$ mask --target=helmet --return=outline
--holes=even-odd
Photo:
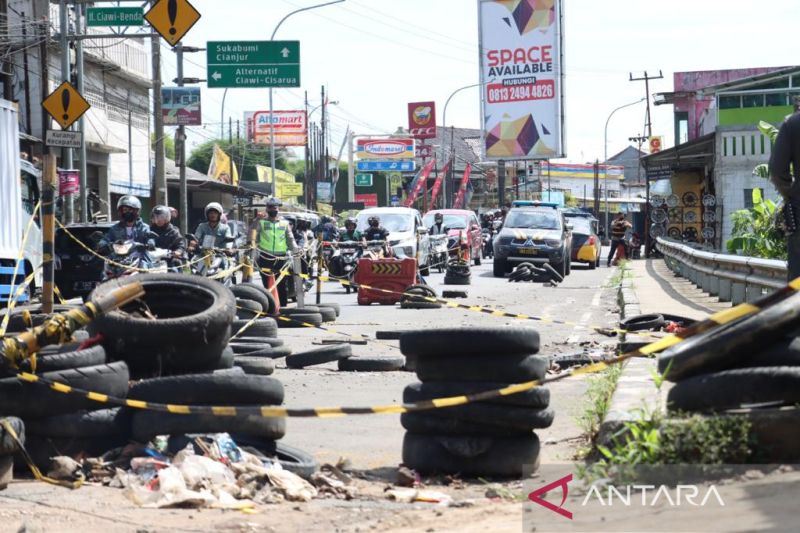
[[[353,217],[348,217],[345,221],[344,226],[345,224],[345,227],[352,225],[352,226],[356,226],[357,224],[357,222],[355,218]]]
[[[140,200],[136,197],[131,195],[123,195],[119,200],[117,204],[117,211],[123,207],[128,207],[137,210],[141,210],[141,204]]]
[[[206,217],[208,217],[208,213],[212,210],[217,211],[220,217],[223,215],[224,211],[220,203],[216,202],[210,202],[205,208],[204,213]]]
[[[162,205],[157,205],[152,209],[151,214],[151,219],[156,220],[161,220],[168,223],[171,219],[171,213],[169,207]]]
[[[436,213],[434,217],[435,221],[442,221],[443,219],[443,214],[441,213]]]
[[[368,218],[368,224],[371,226],[375,226],[379,225],[380,221],[379,217],[373,215]]]
[[[267,199],[266,203],[266,207],[281,207],[283,202],[279,199],[272,197],[271,197]]]

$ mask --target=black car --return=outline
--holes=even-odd
[[[558,207],[547,204],[542,205],[513,207],[508,213],[499,232],[493,242],[494,257],[493,262],[493,275],[501,278],[517,264],[524,262],[536,264],[550,263],[562,276],[569,275],[571,268],[571,227]]]
[[[84,297],[90,293],[93,288],[101,282],[103,278],[104,260],[92,253],[75,241],[76,238],[89,249],[94,250],[100,237],[104,236],[113,223],[99,223],[97,224],[74,224],[67,226],[68,235],[63,228],[57,228],[55,235],[55,283],[64,298]]]

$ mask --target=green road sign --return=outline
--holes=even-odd
[[[110,7],[104,8],[90,7],[87,9],[86,22],[87,26],[91,27],[96,26],[144,26],[143,8],[139,7]]]
[[[207,42],[207,83],[209,88],[253,88],[276,87],[300,87],[300,64],[299,41],[225,41],[225,42]]]
[[[369,173],[357,173],[355,176],[355,186],[367,187],[371,187],[373,184],[373,175]]]

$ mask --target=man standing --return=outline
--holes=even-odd
[[[284,267],[286,260],[291,261],[291,254],[297,250],[297,246],[295,242],[290,223],[280,218],[277,210],[282,204],[279,199],[271,198],[266,201],[266,209],[267,217],[257,219],[251,231],[251,244],[258,252],[257,263],[261,270],[266,268],[267,272],[260,270],[264,287],[268,287],[269,273],[275,274],[276,282],[280,276],[279,271]],[[277,289],[281,306],[286,306],[288,299],[285,275],[277,285]]]
[[[610,266],[618,247],[622,245],[625,250],[625,247],[624,237],[628,228],[632,227],[630,223],[625,220],[625,213],[618,213],[611,225],[611,246],[607,260],[607,266]]]
[[[800,211],[800,162],[800,97],[795,96],[794,103],[794,114],[785,120],[779,131],[772,150],[769,165],[770,179],[784,199],[784,213],[787,238],[788,262],[787,267],[789,281],[800,276],[800,232],[797,228]]]

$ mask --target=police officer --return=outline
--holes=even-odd
[[[261,271],[262,280],[265,287],[268,287],[268,279],[270,273],[274,274],[276,280],[280,277],[278,273],[284,266],[285,262],[290,259],[290,254],[298,250],[295,242],[290,223],[279,216],[279,207],[283,204],[279,199],[271,198],[266,201],[266,218],[258,217],[251,232],[251,243],[259,252],[257,263],[261,269],[267,269],[267,272]],[[277,284],[277,289],[281,306],[286,306],[288,299],[286,281],[286,276]]]
[[[797,227],[800,222],[800,96],[794,96],[794,113],[783,122],[776,139],[769,162],[769,169],[770,179],[784,199],[784,213],[788,258],[787,265],[788,277],[790,281],[800,276],[800,231]],[[790,166],[793,170],[793,176]]]

